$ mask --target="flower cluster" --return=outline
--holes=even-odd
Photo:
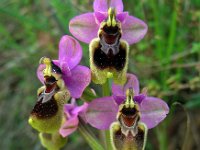
[[[112,145],[114,149],[144,149],[148,129],[154,128],[157,125],[165,118],[169,111],[168,105],[162,99],[147,96],[147,90],[143,90],[140,94],[139,86],[139,82],[137,78],[134,74],[127,73],[129,53],[129,45],[139,42],[143,38],[147,31],[147,26],[143,21],[128,14],[128,12],[123,12],[123,5],[122,0],[94,0],[93,6],[94,12],[89,12],[75,17],[70,21],[69,26],[70,31],[74,37],[81,41],[89,44],[90,69],[79,64],[82,57],[82,48],[78,41],[71,36],[65,35],[61,38],[59,45],[58,60],[52,60],[46,57],[41,58],[37,73],[38,78],[43,85],[37,92],[38,99],[30,115],[29,124],[35,129],[39,131],[39,137],[43,146],[49,149],[59,149],[65,145],[67,136],[68,136],[78,129],[81,123],[88,124],[97,129],[102,130],[110,130],[110,134],[112,141]],[[112,95],[97,96],[94,90],[91,94],[97,98],[84,101],[84,95],[91,81],[97,84],[108,84],[109,77],[113,79],[112,88]],[[142,137],[139,141],[137,137]]]

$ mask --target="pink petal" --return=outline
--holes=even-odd
[[[91,102],[90,102],[88,106],[88,110],[86,114],[86,118],[88,123],[92,126],[98,129],[105,130],[105,129],[109,129],[110,125],[115,121],[116,121],[116,117],[118,110],[118,105],[117,105],[112,97],[102,97],[104,98],[99,98],[95,99]]]
[[[107,19],[108,13],[106,12],[94,12],[94,15],[97,23],[99,26],[101,22]],[[118,14],[117,13],[116,19],[117,17],[117,20],[121,22],[122,24],[128,15],[128,12],[122,12]]]
[[[88,105],[89,104],[85,103],[84,104],[80,106],[75,106],[77,107],[73,110],[72,114],[76,114],[74,115],[78,114],[85,113],[88,107]]]
[[[128,15],[128,12],[122,12],[116,15],[118,16],[116,16],[117,20],[119,20],[122,24]]]
[[[65,75],[70,76],[71,74],[71,72],[69,66],[67,62],[57,60],[53,60],[53,63],[58,66],[61,70],[63,75]]]
[[[97,24],[100,25],[100,23],[106,19],[107,17],[107,13],[98,12],[94,12],[94,14],[96,21]]]
[[[72,36],[64,35],[61,39],[59,45],[59,61],[62,62],[66,62],[71,70],[73,68],[80,62],[82,55],[82,49],[78,41],[71,37]]]
[[[65,62],[60,63],[58,60],[53,60],[53,63],[59,67],[61,68],[63,74],[69,76],[71,75],[71,72],[69,68],[67,63]],[[45,65],[44,64],[40,64],[38,68],[37,69],[37,76],[39,80],[43,83],[44,83],[43,69],[44,70],[45,69]]]
[[[126,96],[125,93],[126,95],[126,90],[130,88],[133,88],[135,96],[136,95],[140,94],[139,93],[139,82],[137,78],[134,74],[127,74],[127,81],[125,85],[124,86],[116,85],[117,84],[112,84],[112,92],[114,96],[124,97]]]
[[[77,130],[78,125],[79,121],[77,116],[72,117],[74,118],[70,118],[70,119],[65,121],[65,122],[61,127],[59,131],[60,134],[64,137],[65,137],[71,134],[75,131]]]
[[[88,103],[84,103],[83,105],[77,107],[73,112],[74,113],[78,113],[81,118],[82,118],[85,123],[87,123],[86,114],[86,112],[88,108]]]
[[[132,16],[130,16],[128,15],[124,21],[124,23],[122,25],[122,39],[126,40],[129,44],[137,43],[138,42],[144,37],[146,33],[148,28],[146,24],[141,20]]]
[[[110,5],[110,7],[116,8],[117,13],[123,12],[123,4],[122,0],[111,0]]]
[[[96,12],[100,11],[98,12],[107,12],[108,10],[108,4],[107,0],[94,0],[93,7],[94,11]]]
[[[79,65],[77,66],[71,70],[71,76],[69,76],[63,75],[63,78],[65,82],[66,86],[70,92],[71,96],[71,97],[76,98],[80,98],[85,88],[89,85],[91,78],[91,74],[90,69],[84,66],[81,66]]]
[[[54,65],[55,64],[60,67],[63,75],[71,76],[69,75],[71,75],[71,71],[68,64],[66,63],[68,62],[58,62],[58,60],[56,64],[54,59],[53,63],[54,61]]]
[[[169,112],[169,108],[167,104],[167,103],[162,100],[158,98],[152,97],[146,97],[146,99],[142,101],[140,105],[141,117],[141,122],[145,123],[149,129],[154,127],[160,123],[166,116]]]
[[[96,22],[95,18],[93,13],[86,13],[75,17],[70,21],[69,25],[69,29],[73,36],[80,40],[81,41],[86,43],[90,43],[91,40],[97,37],[98,29],[99,28],[97,23]]]
[[[146,97],[146,95],[144,94],[140,94],[135,96],[134,95],[134,99],[139,105]]]
[[[65,104],[64,107],[64,113],[66,114],[67,118],[71,118],[78,115],[78,114],[79,113],[75,114],[72,113],[76,106],[75,104],[69,103],[70,104]]]
[[[113,97],[116,103],[119,105],[125,101],[126,97],[125,95],[123,96],[117,96],[113,95]]]
[[[42,82],[40,83],[44,83],[44,81],[43,70],[45,69],[45,65],[44,64],[40,64],[37,69],[37,76],[40,81]]]

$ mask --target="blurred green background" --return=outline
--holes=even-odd
[[[129,72],[135,73],[138,77],[141,84],[141,88],[148,87],[149,95],[161,97],[169,104],[171,110],[166,120],[157,127],[149,131],[147,146],[146,150],[176,150],[180,149],[191,150],[196,150],[200,149],[200,119],[199,115],[200,111],[200,4],[199,0],[175,0],[171,1],[163,0],[124,0],[125,10],[131,14],[145,21],[148,25],[149,29],[147,34],[142,41],[130,47],[130,53]],[[0,0],[0,7],[0,90],[0,150],[43,150],[37,137],[37,132],[30,127],[27,122],[29,114],[33,107],[36,101],[36,91],[41,85],[36,76],[36,70],[39,59],[43,56],[47,56],[56,59],[58,50],[58,43],[62,35],[69,34],[68,24],[70,19],[75,16],[85,12],[92,11],[92,0],[11,0]],[[77,132],[69,137],[69,142],[64,149],[73,150],[77,150],[81,148],[85,150],[90,149],[87,145],[82,137]],[[88,45],[82,44],[84,49],[83,64],[88,66],[89,62],[88,55]],[[177,102],[182,104],[175,104]]]

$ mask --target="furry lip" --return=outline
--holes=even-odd
[[[47,76],[45,78],[45,83],[44,81],[46,88],[45,93],[51,93],[54,89],[55,91],[56,85],[56,81],[57,81],[54,77],[50,76],[51,77]],[[52,81],[52,79],[53,79],[53,80]]]
[[[124,114],[122,114],[122,120],[123,124],[127,127],[132,127],[136,121],[137,117],[137,114],[136,114],[129,116],[128,116]]]

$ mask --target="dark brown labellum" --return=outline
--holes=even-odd
[[[31,115],[35,116],[39,119],[51,118],[52,117],[58,112],[58,105],[55,99],[52,97],[51,99],[44,103],[43,102],[43,98],[42,98],[38,101],[37,102],[33,109],[31,113]]]
[[[138,113],[140,113],[135,109],[137,108],[125,108],[125,107],[121,110],[121,114],[120,117],[122,122],[123,120],[123,123],[128,127],[132,127],[136,121],[137,123],[139,119],[139,117]]]
[[[106,24],[102,29],[101,27],[101,31],[99,35],[99,36],[101,40],[105,41],[105,43],[111,45],[119,43],[119,39],[121,38],[120,28],[118,26],[112,27],[113,26],[108,27]]]
[[[112,48],[108,49],[108,53],[107,54],[102,51],[101,48],[102,47],[99,42],[99,44],[98,47],[94,50],[93,59],[94,64],[100,69],[113,68],[114,68],[118,71],[124,70],[123,69],[124,67],[126,62],[126,58],[127,52],[125,48],[120,44],[119,48],[119,52],[117,54],[113,54]]]
[[[147,131],[145,125],[139,123],[137,127],[137,134],[133,136],[130,131],[128,134],[128,135],[123,134],[122,131],[121,127],[119,123],[113,123],[111,127],[111,139],[113,143],[113,147],[117,150],[144,150],[146,137],[147,133]]]
[[[137,120],[136,121],[137,117],[136,115],[131,116],[127,116],[122,114],[122,117],[121,115],[123,123],[128,127],[132,127]]]
[[[58,81],[54,78],[56,77],[51,76],[49,77],[47,76],[43,78],[45,79],[44,83],[46,87],[45,93],[49,93],[53,91],[55,88],[56,90],[57,85],[56,82]]]

